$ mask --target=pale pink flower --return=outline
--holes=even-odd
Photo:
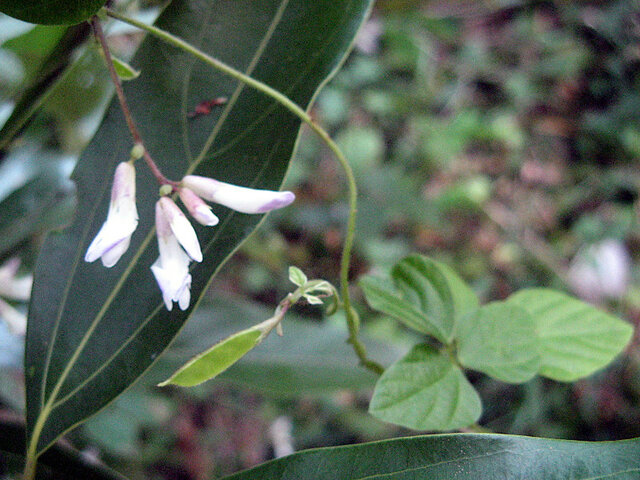
[[[206,200],[223,205],[234,210],[244,213],[253,214],[259,214],[287,206],[294,201],[295,195],[289,191],[275,191],[254,189],[238,186],[215,180],[211,178],[193,175],[187,175],[182,180],[182,185],[192,191],[197,195]]]
[[[179,218],[171,205],[177,207],[173,201],[167,197],[162,197],[156,204],[156,228],[159,251],[159,257],[151,267],[151,269],[162,292],[163,299],[167,308],[170,312],[173,307],[173,302],[177,302],[181,310],[186,310],[190,302],[190,290],[192,277],[189,272],[189,266],[192,257],[186,253],[181,246],[181,241],[176,233],[177,229],[183,238],[187,238],[190,243],[192,241],[190,233],[185,234],[184,223],[175,219]],[[192,228],[188,221],[182,215],[188,226],[187,231]]]
[[[107,218],[100,230],[90,245],[85,255],[85,261],[92,262],[100,258],[105,267],[111,267],[115,265],[127,249],[130,243],[131,236],[137,227],[138,219],[135,196],[135,169],[132,163],[122,162],[116,168],[111,194],[111,200]]]

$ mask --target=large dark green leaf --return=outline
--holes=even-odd
[[[87,264],[81,259],[105,218],[109,201],[110,180],[117,163],[127,159],[132,144],[119,107],[111,105],[96,136],[84,154],[73,176],[77,183],[78,209],[74,223],[66,231],[50,235],[43,247],[36,271],[27,336],[25,370],[27,377],[27,421],[29,437],[40,453],[60,435],[106,405],[145,371],[177,334],[218,268],[260,221],[260,216],[243,215],[215,206],[221,224],[213,228],[196,227],[205,261],[191,266],[193,303],[188,310],[167,312],[149,268],[158,255],[152,221],[158,186],[145,167],[137,168],[139,224],[127,253],[113,269],[104,269],[99,263]],[[272,100],[216,72],[174,48],[148,37],[131,64],[142,73],[139,79],[127,83],[124,89],[149,150],[166,175],[176,180],[191,172],[250,187],[277,189],[283,180],[297,137],[300,121]],[[307,106],[318,88],[338,66],[369,9],[369,0],[326,0],[315,2],[303,0],[174,0],[157,21],[159,27],[166,29],[290,96],[298,104]],[[222,96],[230,98],[226,105],[208,115],[188,119],[188,114],[201,101]]]
[[[40,457],[37,480],[126,480],[126,478],[95,461],[90,461],[85,458],[77,451],[58,445]],[[0,464],[4,478],[19,478],[24,462],[25,440],[25,430],[24,425],[4,421],[0,426]],[[16,475],[12,477],[4,477],[9,474]]]
[[[451,434],[407,438],[343,447],[319,449],[298,453],[225,478],[224,480],[297,480],[302,479],[325,480],[505,480],[587,480],[604,479],[629,480],[640,478],[640,440],[612,442],[576,442],[501,435],[467,434]]]
[[[106,0],[0,0],[0,11],[21,20],[33,23],[53,25],[60,24],[76,24],[86,20],[94,14],[105,4]]]

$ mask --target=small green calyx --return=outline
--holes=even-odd
[[[130,153],[131,159],[133,160],[137,160],[143,157],[144,153],[145,150],[143,145],[139,143],[138,143],[136,144],[135,144]]]
[[[173,190],[173,188],[172,186],[168,184],[165,184],[161,186],[159,190],[159,195],[162,196],[166,196],[171,194]]]

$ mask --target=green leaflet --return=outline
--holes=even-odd
[[[629,341],[633,332],[631,325],[583,302],[556,291],[541,288],[521,290],[507,300],[524,308],[531,316],[536,326],[536,331],[539,342],[542,363],[539,374],[555,380],[569,382],[589,375],[609,364],[624,348]]]
[[[393,285],[388,281],[372,277],[366,277],[361,280],[361,285],[370,306],[401,321],[410,328],[433,336],[443,343],[449,344],[454,336],[455,325],[460,317],[478,308],[478,297],[457,274],[447,266],[422,255],[411,255],[398,263],[392,270]]]
[[[380,378],[376,385],[369,409],[371,414],[382,420],[417,430],[453,430],[465,427],[477,421],[481,413],[481,401],[476,391],[468,381],[460,368],[453,364],[447,356],[426,345],[417,345],[403,358],[387,369]]]
[[[458,323],[457,345],[458,349],[458,359],[462,365],[468,368],[478,370],[504,382],[519,383],[526,382],[538,373],[541,363],[538,340],[533,319],[523,308],[515,304],[500,302],[492,302],[471,313]]]
[[[166,380],[157,385],[159,386],[176,385],[189,387],[197,385],[215,377],[227,369],[260,343],[261,331],[253,327],[232,335],[193,358]]]

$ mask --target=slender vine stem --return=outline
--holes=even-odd
[[[152,172],[154,176],[161,185],[171,185],[174,189],[179,184],[166,178],[160,170],[145,147],[141,136],[136,126],[124,94],[121,81],[115,69],[112,59],[100,21],[97,16],[93,16],[90,21],[94,34],[100,45],[103,52],[109,74],[114,85],[119,102],[128,127],[135,144],[143,147],[142,155],[146,163]]]
[[[351,304],[348,275],[355,233],[357,209],[357,188],[352,169],[348,161],[340,149],[325,130],[314,121],[307,112],[283,94],[271,87],[239,71],[219,60],[210,56],[183,40],[165,31],[106,8],[102,10],[109,16],[141,29],[165,42],[190,54],[212,67],[242,82],[246,85],[259,91],[275,100],[303,121],[322,139],[335,155],[344,170],[349,190],[349,215],[341,260],[340,278],[342,300],[346,315],[349,334],[348,342],[352,345],[362,365],[376,374],[380,374],[385,370],[381,365],[367,357],[366,347],[358,337],[359,325],[358,315]]]

